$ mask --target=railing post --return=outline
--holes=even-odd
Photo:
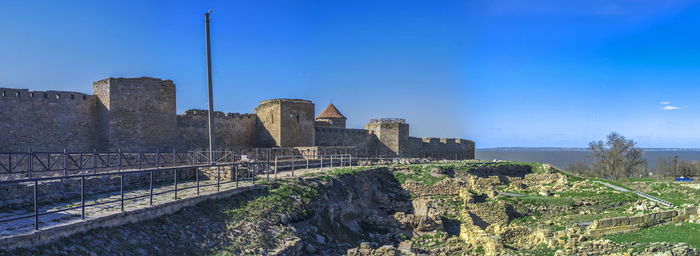
[[[278,165],[278,158],[275,154],[275,160],[274,164],[275,164],[274,173],[274,177],[275,181],[277,179]]]
[[[265,172],[266,174],[266,179],[268,183],[270,179],[270,171],[271,167],[270,166],[269,161],[268,159],[266,166],[267,167]],[[269,155],[268,153],[268,158],[269,156]],[[267,152],[269,153],[269,151]]]
[[[330,166],[332,169],[333,165],[333,156],[331,153],[330,158]]]
[[[38,230],[39,228],[39,222],[38,195],[38,182],[36,179],[34,182],[33,196],[34,204],[34,226],[35,230]]]
[[[156,153],[156,158],[155,160],[156,166],[155,170],[151,169],[149,172],[149,205],[152,206],[153,204],[153,189],[154,175],[154,171],[159,169],[159,163],[158,150]]]
[[[93,164],[93,174],[96,173],[97,169],[97,154],[96,149],[93,149],[93,156],[92,154],[93,162],[92,160]],[[81,159],[81,163],[82,165],[82,161]]]
[[[177,185],[178,185],[177,180],[177,170],[179,169],[175,168],[174,169],[174,198],[175,200],[179,199],[177,197],[178,188]]]
[[[343,159],[343,155],[341,153],[340,158],[340,166],[343,167],[344,165]]]
[[[197,195],[200,195],[200,188],[199,171],[198,167],[196,167],[194,168],[196,180],[196,189]],[[196,160],[193,157],[192,160],[194,166]]]
[[[81,219],[85,219],[85,187],[84,189],[85,183],[85,178],[86,177],[82,176],[80,185],[81,187],[80,191],[81,195]]]
[[[33,154],[31,148],[28,151],[28,163],[27,167],[28,175],[29,178],[32,178],[33,166],[33,160],[32,156]]]
[[[118,149],[117,155],[118,157],[118,170],[121,174],[122,166],[122,156],[121,149]]]
[[[294,171],[296,159],[295,156],[292,160],[292,168],[291,172],[293,178],[294,175]]]
[[[234,169],[235,173],[235,177],[236,187],[239,187],[238,174],[238,165],[233,165],[233,168],[236,168]]]
[[[68,150],[64,149],[63,156],[63,175],[64,177],[67,176],[67,169],[68,171],[67,164],[67,151]]]
[[[217,192],[221,191],[220,190],[220,166],[217,166],[217,186],[216,184]]]
[[[177,200],[177,171],[178,169],[174,167],[177,165],[176,162],[176,151],[177,150],[173,149],[173,153],[172,157],[173,161],[173,165],[172,165],[174,169],[174,192],[175,200]]]
[[[306,161],[306,169],[308,172],[309,166],[309,159],[307,154]]]
[[[51,153],[47,153],[47,160],[46,171],[50,173],[51,173],[51,166],[52,168],[51,159]]]
[[[123,173],[120,172],[119,174],[120,176],[120,202],[121,210],[123,213],[124,209],[124,177]]]
[[[143,154],[139,151],[137,154],[138,170],[141,170],[142,166],[141,162],[142,160],[141,155]]]
[[[353,165],[351,164],[353,164],[352,160],[352,156],[350,153],[349,158],[349,166],[352,167]]]

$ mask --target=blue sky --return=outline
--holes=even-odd
[[[540,1],[501,0],[427,1],[303,1],[25,1],[0,0],[0,87],[91,92],[91,83],[102,78],[149,76],[173,80],[177,84],[178,112],[193,108],[206,109],[206,76],[204,53],[203,12],[213,8],[212,39],[216,110],[228,112],[251,112],[259,101],[270,98],[302,98],[316,101],[317,113],[332,100],[349,119],[348,126],[361,128],[372,117],[404,117],[410,122],[412,136],[461,137],[475,140],[478,147],[513,146],[553,146],[582,147],[614,130],[636,140],[644,147],[700,147],[700,104],[700,5],[689,1],[604,0]]]

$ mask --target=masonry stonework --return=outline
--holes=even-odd
[[[388,149],[388,153],[399,156],[405,155],[407,153],[409,132],[409,127],[403,119],[379,119],[377,120],[371,120],[366,126],[367,130],[368,130],[377,137],[380,142]]]
[[[91,149],[95,143],[96,117],[96,96],[76,92],[56,91],[31,91],[24,89],[18,89],[0,88],[0,151],[9,152],[25,152],[30,149],[52,151],[60,151],[65,150],[78,151]]]
[[[215,141],[219,147],[224,148],[251,147],[257,146],[257,116],[254,114],[246,114],[215,112]],[[179,137],[178,149],[204,149],[208,148],[208,110],[187,110],[184,115],[177,115],[177,125]]]
[[[93,83],[93,95],[58,91],[36,92],[23,89],[0,88],[0,151],[61,151],[65,149],[71,151],[151,151],[204,149],[208,147],[208,117],[206,110],[188,110],[182,115],[176,115],[175,85],[172,81],[146,77],[134,78],[108,78]],[[216,147],[221,149],[265,147],[343,147],[361,155],[381,155],[411,157],[440,157],[460,159],[474,159],[474,142],[462,139],[409,137],[409,125],[402,119],[381,119],[371,120],[364,129],[345,129],[346,118],[332,103],[316,117],[314,103],[308,100],[294,99],[272,99],[263,101],[256,107],[254,114],[225,113],[215,112],[215,135]]]
[[[314,117],[315,107],[312,101],[295,99],[272,99],[261,102],[255,110],[261,124],[260,128],[266,130],[259,136],[261,145],[267,146],[290,147],[296,147],[313,146],[315,142],[315,126]]]
[[[175,86],[172,81],[145,77],[128,79],[124,78],[110,78],[98,81],[93,84],[93,89],[98,98],[98,117],[100,129],[99,137],[103,150],[114,149],[133,151],[142,150],[147,151],[168,150],[173,148],[177,132]]]

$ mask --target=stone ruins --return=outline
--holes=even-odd
[[[0,131],[0,151],[8,152],[41,151],[120,151],[190,150],[201,149],[208,147],[207,110],[188,110],[182,115],[176,114],[176,100],[175,85],[172,81],[146,77],[135,78],[108,78],[93,83],[93,95],[63,91],[32,91],[25,89],[0,88]],[[373,119],[362,129],[349,129],[345,127],[346,117],[332,104],[316,117],[314,103],[308,100],[294,99],[270,99],[260,103],[252,114],[227,113],[215,112],[215,131],[216,147],[222,149],[264,147],[306,148],[313,147],[343,147],[353,149],[356,154],[367,155],[385,155],[407,157],[446,157],[458,159],[474,159],[474,141],[450,138],[418,138],[409,136],[409,125],[402,119]]]

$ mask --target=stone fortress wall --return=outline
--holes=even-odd
[[[369,130],[361,129],[351,129],[332,127],[317,126],[315,129],[316,131],[316,136],[315,140],[317,146],[350,146],[355,148],[366,155],[375,155],[389,150],[381,144],[376,137]]]
[[[54,151],[71,150],[85,150],[92,147],[96,144],[97,116],[97,111],[96,107],[97,97],[76,92],[54,91],[30,91],[26,89],[18,89],[0,88],[0,151],[26,152],[30,148],[40,150]]]
[[[109,78],[93,83],[93,91],[99,99],[97,103],[99,139],[98,149],[103,150],[118,149],[126,151],[153,151],[167,149],[172,149],[175,145],[178,130],[177,125],[175,87],[173,81],[143,77],[134,79],[120,78]]]
[[[215,140],[218,146],[225,148],[248,147],[253,147],[257,146],[257,116],[254,114],[226,113],[215,111]],[[187,110],[183,115],[177,115],[177,125],[179,137],[178,148],[208,148],[208,110]]]
[[[0,88],[0,152],[47,151],[117,151],[159,151],[203,149],[208,147],[208,116],[206,110],[188,110],[182,115],[176,115],[175,85],[172,81],[146,77],[134,78],[108,78],[93,83],[94,95],[72,92],[47,91],[37,92],[20,89]],[[379,119],[370,121],[364,129],[345,129],[345,118],[332,104],[316,118],[314,102],[298,99],[273,99],[262,101],[253,113],[244,114],[215,112],[215,136],[217,148],[288,147],[352,147],[359,154],[423,157],[436,156],[472,159],[474,155],[474,142],[462,139],[428,138],[409,137],[409,126],[403,119]]]

